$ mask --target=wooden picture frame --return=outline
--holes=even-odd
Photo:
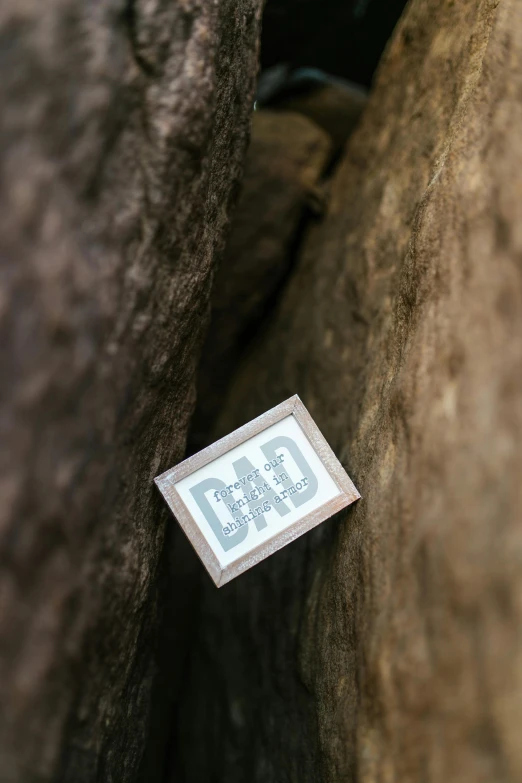
[[[155,482],[187,537],[216,585],[220,587],[360,498],[359,493],[300,399],[295,395],[157,477]],[[241,553],[237,556],[221,553],[222,547],[196,514],[184,480],[211,465],[235,450],[234,454],[239,454],[237,447],[242,446],[271,428],[283,432],[285,428],[297,434],[295,421],[305,437],[300,448],[306,448],[311,462],[309,444],[318,459],[312,474],[320,473],[323,484],[328,483],[327,500],[301,516],[287,501],[297,502],[295,498],[285,496],[290,489],[284,490],[276,497],[274,488],[265,482],[271,498],[283,499],[296,519],[270,536],[263,514],[263,542],[255,544],[256,533],[252,524],[245,534],[245,538],[254,530],[252,547],[243,551],[248,544],[241,543]],[[291,482],[288,473],[277,473],[274,467],[273,479],[284,477]],[[214,490],[216,504],[222,500],[223,490]],[[256,468],[254,472],[240,479],[243,483],[261,471]],[[242,526],[242,521],[255,512],[251,511],[246,515],[235,519]],[[284,434],[269,442],[284,442]],[[283,460],[284,449],[280,449],[278,460]],[[237,535],[236,527],[231,523],[231,533]],[[294,489],[308,478],[291,485]],[[326,473],[334,483],[325,482]],[[228,505],[229,509],[238,505],[238,501]],[[254,491],[261,490],[263,486],[255,486]],[[237,500],[230,489],[231,500]],[[317,467],[321,463],[325,472]],[[270,464],[269,460],[265,465],[265,471]],[[249,509],[254,501],[248,501]],[[278,429],[273,426],[282,422]],[[238,482],[228,487],[238,486]]]

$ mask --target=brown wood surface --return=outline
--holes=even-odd
[[[194,375],[208,311],[211,281],[242,168],[253,102],[261,3],[256,0],[179,1],[105,0],[3,0],[0,9],[0,151],[0,330],[3,359],[0,374],[2,464],[0,504],[0,778],[3,783],[125,783],[142,779],[148,783],[163,779],[165,743],[170,727],[170,690],[173,671],[158,656],[164,635],[166,603],[170,594],[165,533],[168,515],[153,485],[154,475],[184,455],[188,423],[194,404]]]

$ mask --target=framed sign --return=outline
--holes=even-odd
[[[157,477],[155,482],[216,585],[220,587],[359,498],[358,492],[301,401],[296,395]]]

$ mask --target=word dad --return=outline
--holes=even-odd
[[[254,522],[258,532],[267,527],[266,515],[274,509],[281,518],[292,511],[285,501],[289,500],[296,509],[313,498],[317,492],[318,486],[317,477],[294,439],[287,436],[277,436],[260,447],[267,461],[262,469],[267,473],[271,473],[272,482],[277,486],[277,492],[266,479],[260,479],[261,470],[253,465],[247,457],[241,457],[231,463],[238,481],[227,485],[221,479],[214,477],[204,479],[189,490],[224,551],[228,551],[242,542],[247,536],[249,523]],[[300,472],[301,477],[295,484],[291,479],[288,472],[280,467],[285,459],[285,455],[276,453],[276,449],[285,449]],[[232,520],[223,526],[207,495],[209,492],[214,505],[221,503]],[[233,492],[243,489],[243,497],[236,499]],[[241,516],[236,516],[244,506],[250,510]]]

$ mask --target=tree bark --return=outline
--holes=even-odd
[[[0,9],[0,52],[3,58],[0,103],[2,153],[0,219],[2,373],[2,461],[0,547],[0,769],[3,783],[38,781],[136,781],[146,743],[159,626],[172,621],[162,617],[164,531],[167,514],[152,484],[153,477],[183,457],[189,417],[194,403],[194,374],[207,313],[212,274],[241,170],[253,101],[261,0],[153,0],[111,0],[107,2],[8,0]],[[156,773],[142,769],[144,780],[153,781]]]
[[[329,212],[321,226],[311,229],[294,275],[277,309],[240,367],[215,436],[225,433],[294,393],[299,393],[363,495],[361,502],[281,551],[218,592],[206,580],[200,621],[179,713],[182,779],[241,781],[387,781],[443,783],[514,782],[522,778],[522,643],[521,454],[522,428],[522,220],[522,7],[514,0],[412,0],[380,67],[368,108],[334,178]],[[205,737],[205,755],[191,751]]]
[[[211,298],[211,328],[208,332],[199,364],[197,386],[200,391],[190,429],[189,450],[195,452],[208,445],[208,437],[222,408],[228,387],[250,335],[255,335],[260,321],[285,285],[293,260],[292,248],[299,243],[302,226],[306,224],[314,202],[321,202],[322,177],[332,156],[332,146],[328,135],[300,113],[257,111],[253,114],[251,138],[238,202],[225,252],[215,275]]]

